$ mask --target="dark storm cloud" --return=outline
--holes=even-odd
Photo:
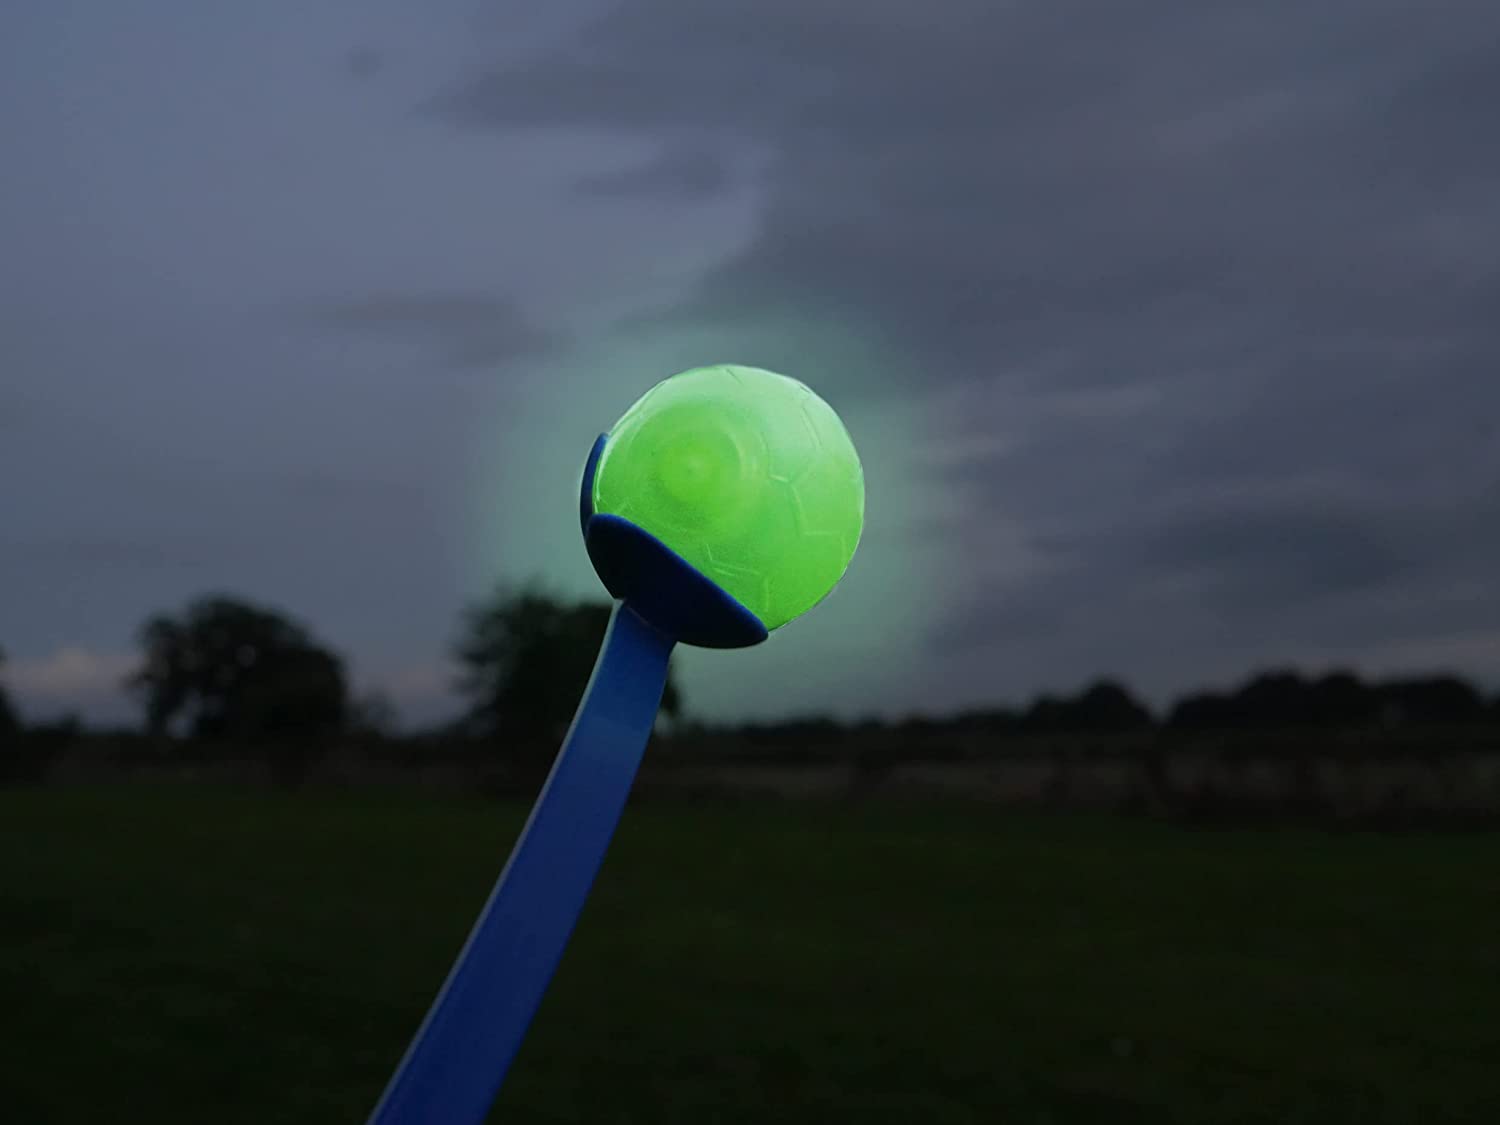
[[[801,296],[840,306],[887,327],[920,358],[951,358],[945,374],[975,373],[1002,356],[1010,362],[1070,351],[1063,377],[1103,379],[1120,366],[1212,364],[1270,331],[1287,338],[1311,321],[1329,332],[1378,312],[1400,316],[1411,298],[1377,268],[1409,250],[1389,245],[1406,221],[1461,200],[1454,177],[1495,174],[1496,147],[1486,141],[1500,78],[1475,52],[1476,32],[1498,29],[1494,13],[1472,4],[1425,16],[1388,5],[1272,4],[1253,9],[1175,2],[1117,9],[1107,4],[959,5],[937,22],[910,5],[879,4],[845,20],[837,7],[786,0],[688,19],[685,6],[660,1],[623,5],[569,53],[472,79],[435,107],[468,124],[616,125],[654,131],[711,129],[769,147],[778,159],[776,190],[760,238],[707,287],[687,315],[742,320],[748,307],[794,304]],[[1404,316],[1419,323],[1443,295],[1435,292]]]
[[[1316,497],[1238,500],[1228,497],[1156,519],[1141,519],[1132,524],[1051,544],[1065,560],[1070,555],[1076,564],[1107,561],[1113,565],[1191,584],[1200,596],[1211,591],[1216,606],[1260,612],[1270,608],[1302,608],[1299,603],[1359,594],[1398,582],[1431,566],[1431,551],[1413,535],[1414,528],[1378,512],[1359,512],[1340,499]]]
[[[553,335],[529,322],[512,302],[486,295],[461,293],[421,293],[417,294],[385,294],[359,298],[316,311],[315,319],[338,328],[374,336],[410,340],[434,350],[442,365],[452,368],[492,367],[544,353],[558,342]]]
[[[869,529],[850,580],[804,635],[825,649],[768,664],[757,704],[725,663],[723,706],[942,706],[1110,672],[1167,687],[1305,653],[1486,652],[1500,677],[1500,268],[1500,6],[1491,1],[955,0],[932,6],[904,0],[574,0],[556,5],[489,4],[477,19],[410,1],[312,18],[292,4],[218,9],[200,19],[152,3],[109,26],[39,4],[0,71],[0,131],[13,138],[0,238],[0,504],[28,558],[0,551],[14,598],[0,638],[40,684],[97,683],[103,662],[48,658],[60,644],[118,650],[143,612],[222,584],[299,609],[369,666],[412,670],[412,693],[429,691],[459,593],[451,572],[511,566],[510,547],[554,565],[531,509],[489,502],[491,482],[547,476],[558,418],[640,373],[733,357],[803,374],[845,411],[870,469]],[[557,556],[591,582],[571,524],[559,516]],[[887,629],[881,612],[915,586],[908,613]],[[862,676],[838,677],[854,628]]]
[[[1386,500],[1365,491],[1309,483],[1304,489],[1281,482],[1261,492],[1205,488],[1165,492],[1113,517],[1055,523],[1071,530],[1035,535],[1038,560],[1033,570],[1014,581],[999,581],[947,613],[932,638],[938,652],[975,651],[1006,643],[1062,677],[1080,654],[1097,651],[1100,670],[1121,670],[1172,689],[1197,676],[1198,663],[1207,656],[1222,674],[1237,675],[1250,665],[1299,659],[1304,653],[1356,663],[1363,652],[1451,637],[1489,634],[1500,640],[1500,603],[1493,595],[1493,569],[1500,556],[1500,494]]]
[[[958,2],[933,9],[894,0],[863,5],[776,0],[707,9],[684,0],[624,2],[566,49],[465,78],[424,110],[476,130],[545,126],[623,129],[665,139],[705,134],[768,155],[768,194],[758,234],[663,323],[717,329],[725,347],[776,351],[767,329],[804,315],[833,316],[895,358],[881,374],[849,373],[841,393],[921,398],[964,383],[995,408],[950,411],[943,440],[961,445],[1004,434],[994,448],[939,473],[973,517],[948,523],[954,558],[986,558],[997,529],[1017,529],[1038,562],[1028,574],[997,579],[955,607],[939,638],[1020,628],[1074,649],[1116,626],[1146,645],[1156,624],[1247,622],[1278,607],[1301,613],[1274,642],[1293,652],[1310,639],[1398,636],[1414,605],[1433,605],[1430,627],[1444,629],[1475,606],[1448,593],[1480,572],[1500,573],[1500,536],[1491,533],[1500,481],[1500,157],[1493,117],[1500,100],[1500,7],[1483,0],[1431,4],[1306,0],[1263,3]],[[1079,411],[1059,402],[1070,393],[1148,391],[1126,410]]]

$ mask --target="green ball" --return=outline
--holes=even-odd
[[[594,511],[624,518],[654,536],[774,630],[810,609],[832,591],[847,569],[861,535],[864,511],[864,474],[850,436],[833,409],[804,384],[786,376],[751,367],[724,365],[692,369],[664,380],[635,403],[609,432],[592,482]]]

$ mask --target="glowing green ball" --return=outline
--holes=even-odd
[[[664,380],[635,403],[609,432],[593,481],[594,511],[624,518],[657,538],[774,630],[814,606],[831,592],[846,571],[860,538],[864,513],[864,475],[850,436],[832,408],[803,383],[783,375],[751,367],[724,365],[692,369]]]

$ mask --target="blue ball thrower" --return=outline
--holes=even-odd
[[[656,718],[675,643],[727,649],[759,644],[776,627],[827,595],[849,564],[864,516],[863,478],[852,444],[831,408],[796,380],[748,367],[711,367],[683,373],[659,384],[594,444],[586,462],[580,496],[580,520],[590,560],[616,603],[592,677],[548,778],[507,863],[436,998],[368,1121],[373,1125],[476,1125],[483,1121],[556,969],[621,815]],[[767,559],[755,568],[725,560]]]

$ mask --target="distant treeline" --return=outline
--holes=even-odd
[[[1104,678],[1072,695],[1043,694],[1027,706],[984,708],[946,717],[919,716],[890,722],[863,720],[850,723],[822,717],[736,725],[693,725],[694,731],[758,738],[777,736],[804,738],[865,731],[890,730],[919,734],[943,731],[981,732],[997,735],[1097,735],[1138,733],[1151,730],[1175,730],[1184,732],[1397,729],[1500,725],[1500,696],[1487,698],[1475,684],[1455,675],[1402,676],[1366,681],[1349,670],[1310,675],[1291,668],[1254,673],[1238,686],[1227,690],[1200,690],[1184,696],[1158,715],[1121,683]]]
[[[294,773],[331,744],[353,741],[408,746],[465,746],[541,766],[549,761],[586,684],[612,608],[605,602],[567,602],[538,589],[502,589],[464,611],[452,650],[456,682],[467,707],[449,723],[424,731],[398,731],[391,705],[379,696],[351,698],[343,659],[301,625],[275,610],[223,595],[195,599],[179,613],[154,615],[139,630],[141,661],[121,687],[140,702],[141,722],[132,732],[89,732],[75,719],[25,729],[0,690],[0,749],[39,750],[98,736],[147,741],[161,752],[219,745],[283,760]],[[845,722],[823,717],[737,725],[709,725],[684,716],[676,678],[671,676],[662,706],[674,741],[688,746],[714,736],[749,744],[826,744],[863,735],[908,735],[929,745],[934,732],[998,739],[1010,736],[1137,736],[1170,732],[1415,731],[1431,728],[1500,728],[1500,696],[1487,697],[1478,686],[1452,674],[1366,680],[1349,671],[1312,675],[1280,669],[1256,674],[1230,690],[1194,692],[1156,714],[1119,681],[1100,680],[1071,695],[1043,695],[1025,706],[987,708],[951,716]]]

